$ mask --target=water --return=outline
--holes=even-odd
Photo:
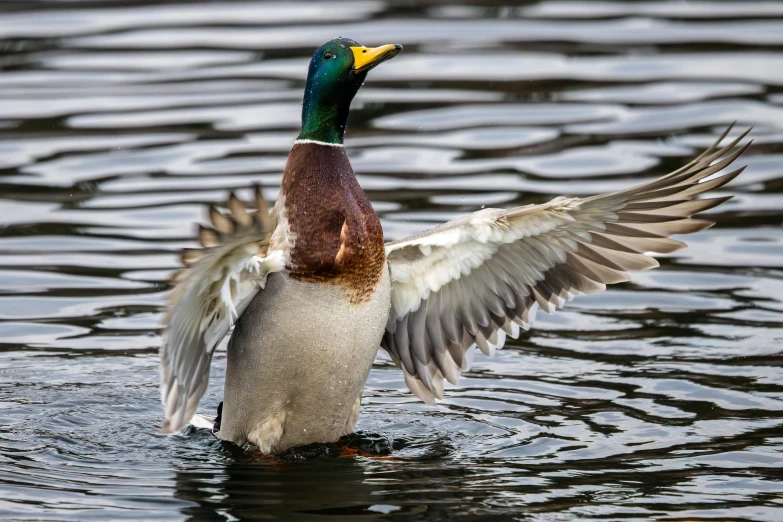
[[[39,0],[5,3],[0,20],[0,495],[0,517],[19,520],[323,520],[469,520],[685,519],[783,520],[783,230],[783,4],[776,2],[541,2],[522,5],[358,2],[288,4]],[[686,239],[691,248],[660,260],[663,265],[603,294],[581,298],[553,317],[540,314],[536,329],[489,359],[482,357],[438,409],[424,405],[406,392],[400,371],[381,353],[367,384],[357,444],[379,457],[321,458],[281,463],[250,457],[193,428],[169,438],[154,434],[162,418],[158,389],[159,320],[179,248],[193,245],[194,222],[205,220],[205,203],[223,201],[231,188],[247,198],[253,183],[264,183],[267,199],[274,199],[287,152],[295,135],[307,60],[314,47],[339,34],[370,45],[402,43],[405,53],[373,71],[354,104],[347,139],[349,154],[391,240],[487,205],[510,206],[622,188],[680,166],[733,120],[755,127],[746,173],[719,192],[737,198],[710,213],[719,226]],[[220,349],[201,411],[212,414],[221,398],[226,353]]]

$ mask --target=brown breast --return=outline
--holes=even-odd
[[[295,237],[290,260],[290,276],[303,281],[328,283],[343,286],[353,302],[365,301],[375,288],[380,279],[386,264],[383,233],[379,220],[356,179],[344,148],[311,143],[295,144],[289,156],[281,186],[290,233]]]

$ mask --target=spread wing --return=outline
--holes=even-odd
[[[725,147],[717,149],[728,129],[711,148],[682,168],[649,183],[621,191],[582,199],[559,197],[547,203],[508,209],[486,209],[444,224],[415,236],[385,245],[392,282],[392,306],[382,345],[405,374],[406,383],[413,393],[429,404],[443,397],[443,379],[456,384],[461,371],[467,370],[475,345],[488,355],[503,345],[507,333],[516,338],[520,328],[529,329],[538,306],[550,313],[578,295],[600,292],[609,284],[627,281],[631,270],[646,270],[659,265],[647,252],[670,253],[687,245],[668,236],[691,233],[710,227],[713,222],[690,217],[720,204],[730,198],[694,199],[696,195],[718,188],[735,178],[745,167],[708,181],[701,181],[731,164],[751,143],[731,152],[748,131]]]
[[[207,387],[211,360],[214,350],[258,291],[264,287],[268,273],[282,271],[287,260],[283,251],[269,250],[269,237],[275,225],[260,191],[256,189],[257,212],[248,215],[244,205],[232,194],[228,201],[229,214],[224,214],[210,206],[212,228],[200,227],[199,236],[203,249],[184,250],[182,260],[186,267],[177,274],[165,320],[164,342],[161,351],[161,396],[166,416],[161,429],[161,433],[171,433],[186,424],[195,412],[199,401]]]

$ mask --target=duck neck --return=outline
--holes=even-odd
[[[336,102],[332,100],[324,100],[314,94],[308,85],[305,95],[302,111],[302,130],[297,139],[302,140],[308,140],[337,145],[343,144],[343,138],[349,110],[350,102]]]

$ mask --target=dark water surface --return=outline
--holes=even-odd
[[[0,25],[0,517],[17,520],[384,520],[620,520],[783,520],[783,3],[770,1],[618,2],[533,2],[518,6],[406,2],[226,3],[29,0],[3,3]],[[271,201],[297,127],[307,60],[315,47],[338,34],[372,45],[402,43],[404,54],[373,71],[354,104],[346,143],[360,180],[380,215],[389,239],[396,239],[486,205],[506,206],[545,201],[555,195],[587,195],[628,186],[680,166],[733,120],[755,127],[746,173],[720,192],[738,197],[710,213],[719,226],[687,239],[692,248],[661,259],[661,266],[603,294],[581,298],[553,317],[540,313],[536,329],[489,359],[482,357],[438,409],[424,405],[405,390],[401,373],[381,354],[368,380],[360,426],[363,444],[386,458],[317,458],[300,463],[252,459],[195,428],[169,438],[154,435],[159,424],[158,357],[161,310],[180,248],[193,245],[193,222],[205,219],[205,203],[223,201],[231,188],[248,198],[252,184],[262,182]],[[226,352],[219,350],[201,411],[212,414],[221,397]]]

